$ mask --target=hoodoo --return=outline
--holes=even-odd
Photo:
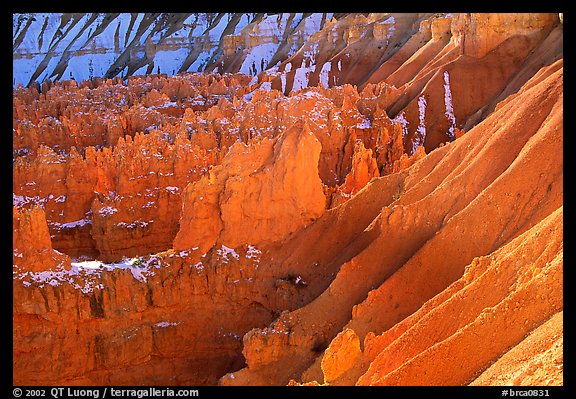
[[[563,386],[563,15],[556,13],[346,13],[46,14],[13,14],[13,384],[18,385],[155,385],[306,385]]]

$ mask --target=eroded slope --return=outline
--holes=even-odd
[[[237,38],[228,30],[227,46],[250,43],[251,48],[274,43],[273,69],[250,64],[255,77],[234,73],[181,74],[49,83],[13,91],[13,191],[14,384],[282,385],[304,383],[398,385],[429,384],[562,384],[563,114],[562,25],[555,14],[492,15],[400,14],[339,15],[316,26],[312,15],[256,15]],[[217,66],[221,72],[240,72],[252,53],[225,51]],[[465,367],[454,368],[453,353],[458,353]],[[234,20],[216,16],[212,28]]]

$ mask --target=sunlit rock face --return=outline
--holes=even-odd
[[[563,18],[557,14],[334,13],[214,14],[13,14],[14,73],[13,108],[13,348],[15,385],[563,385]]]

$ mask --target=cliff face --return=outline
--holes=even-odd
[[[493,111],[496,104],[519,89],[543,65],[548,65],[562,56],[562,22],[558,14],[480,14],[406,14],[402,13],[336,14],[330,13],[231,14],[17,14],[13,15],[14,74],[22,84],[49,85],[50,79],[94,79],[160,73],[169,74],[197,71],[252,74],[258,84],[287,93],[318,84],[327,87],[351,84],[364,88],[385,80],[394,90],[395,96],[380,97],[381,107],[391,116],[403,119],[405,151],[412,155],[421,144],[428,152],[443,142],[453,140],[459,129],[469,130]],[[107,120],[96,124],[96,135],[108,135],[112,145],[121,133],[119,120]],[[51,140],[67,141],[69,127],[44,121],[51,133]],[[157,112],[151,112],[140,127],[153,125],[158,119]],[[36,67],[33,77],[26,75]]]
[[[15,381],[64,381],[71,384],[100,383],[136,384],[151,380],[158,384],[216,384],[219,376],[243,365],[241,336],[255,326],[265,326],[283,310],[296,308],[306,301],[302,278],[278,264],[259,268],[266,246],[280,242],[311,224],[329,208],[344,202],[378,173],[390,173],[406,155],[401,146],[401,129],[377,107],[372,122],[355,106],[364,98],[351,86],[310,90],[286,96],[278,92],[253,88],[249,94],[239,82],[246,82],[245,75],[188,75],[171,78],[156,76],[132,79],[125,85],[115,80],[101,80],[94,85],[54,84],[43,94],[32,88],[15,91],[15,126],[28,126],[27,135],[15,132],[14,165],[13,179],[15,213],[42,206],[43,224],[31,232],[46,249],[31,247],[31,254],[54,248],[74,258],[68,268],[49,258],[42,267],[46,274],[29,274],[26,269],[15,268],[16,297],[25,299],[15,307],[15,352],[18,375]],[[41,125],[29,120],[64,120],[84,105],[83,96],[92,98],[90,118],[121,120],[122,135],[111,146],[102,135],[94,146],[68,135],[70,146],[53,144]],[[52,369],[38,369],[38,363],[47,352],[71,359]],[[60,332],[43,334],[37,338],[39,352],[29,353],[26,342],[38,329]],[[23,237],[15,221],[15,248],[22,248],[32,239]],[[190,358],[210,362],[214,369],[189,368]],[[79,342],[89,349],[90,361],[73,354]],[[239,316],[223,326],[219,316],[232,310]],[[156,333],[161,340],[169,330],[174,343],[156,343]],[[27,256],[25,260],[36,273],[36,261]],[[70,336],[65,326],[75,326],[78,333]],[[33,304],[42,297],[47,299],[41,308]],[[188,317],[179,307],[191,305]],[[51,315],[47,322],[38,322],[46,313]],[[176,295],[173,284],[183,285]],[[180,281],[183,272],[192,280]],[[191,321],[201,316],[206,322]],[[116,107],[109,98],[119,99]],[[56,344],[64,339],[63,349]]]
[[[14,76],[14,85],[19,83],[26,85],[35,82],[41,83],[46,80],[74,79],[79,81],[100,77],[128,76],[161,73],[172,75],[177,73],[211,71],[218,66],[217,60],[223,56],[229,57],[234,69],[248,74],[261,72],[265,68],[273,66],[272,57],[282,43],[284,56],[295,51],[313,33],[321,28],[326,18],[331,19],[334,13],[316,14],[291,13],[277,14],[251,13],[237,14],[231,13],[41,13],[13,14],[14,69],[19,71]],[[227,68],[221,72],[231,72]]]
[[[82,14],[14,16],[15,67],[28,48],[62,57],[52,73],[44,60],[32,74],[64,77],[75,59],[107,39],[119,57],[113,62],[131,74],[142,68],[153,73],[165,55],[186,43],[195,43],[178,70],[186,71],[202,61],[207,72],[120,77],[110,65],[107,77],[78,82],[68,80],[16,88],[13,93],[13,194],[14,384],[19,385],[215,385],[443,385],[562,384],[563,240],[563,73],[561,20],[554,14],[278,14],[108,15]],[[29,37],[40,30],[37,43]]]
[[[211,170],[210,175],[187,187],[183,197],[183,206],[180,221],[180,229],[174,241],[174,249],[179,250],[198,246],[203,252],[218,243],[233,248],[243,245],[282,240],[286,235],[295,232],[319,217],[324,212],[326,200],[318,173],[318,162],[322,146],[305,122],[295,124],[275,139],[262,142],[254,146],[247,146],[242,143],[234,144],[221,164]]]
[[[349,235],[344,243],[346,258],[325,254],[327,265],[336,276],[310,304],[279,317],[290,332],[284,339],[272,340],[265,338],[274,333],[273,327],[252,330],[245,338],[244,352],[248,367],[223,378],[222,384],[287,384],[295,375],[301,381],[353,384],[392,384],[459,385],[471,382],[476,372],[487,367],[504,352],[519,343],[526,334],[562,309],[562,246],[560,237],[562,205],[562,63],[556,63],[534,79],[517,95],[485,121],[452,144],[438,149],[404,172],[374,180],[337,212],[326,213],[321,219],[334,218],[324,225],[342,228],[343,213],[370,201],[377,201],[365,223],[356,227],[357,235]],[[354,352],[355,335],[364,343],[364,357],[374,336],[384,333],[388,340],[380,358],[367,359],[356,353],[348,366],[336,364],[339,352]],[[503,284],[501,295],[457,293],[470,283],[478,262],[489,271],[484,278],[493,283],[477,283],[487,290],[494,291],[494,285]],[[308,258],[307,242],[296,238],[285,245],[288,264],[305,265]],[[331,248],[330,241],[342,238],[342,231],[331,237],[326,232],[317,236],[314,248]],[[514,126],[531,113],[531,121],[521,136]],[[438,325],[455,316],[459,322],[441,329],[443,336],[438,336]],[[400,188],[396,195],[382,193],[382,186]],[[512,258],[522,270],[511,271],[506,265]],[[454,351],[475,362],[452,360]],[[475,356],[463,349],[475,351],[477,347],[488,348]],[[329,346],[325,354],[314,351],[317,346]],[[541,153],[554,154],[540,165]],[[313,272],[309,267],[301,266],[302,276]],[[495,277],[504,270],[515,277]],[[385,350],[397,346],[402,356]],[[430,317],[430,326],[425,327],[424,314]],[[414,352],[407,352],[408,342],[415,347]],[[384,368],[378,365],[380,361],[393,364]],[[377,379],[371,377],[370,366],[376,371]],[[531,305],[520,298],[533,298]],[[444,308],[453,300],[452,311]],[[515,323],[506,317],[527,322]],[[327,308],[341,311],[325,313]],[[540,278],[549,281],[540,286]],[[481,160],[485,155],[492,163]],[[275,349],[261,350],[270,345]]]
[[[46,219],[43,209],[37,205],[29,209],[24,209],[18,210],[17,207],[13,207],[13,265],[16,270],[22,270],[26,272],[41,272],[52,269],[57,266],[69,266],[70,261],[69,257],[53,249]]]

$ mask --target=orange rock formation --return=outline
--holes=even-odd
[[[180,221],[180,229],[174,241],[175,251],[197,246],[204,252],[218,243],[234,248],[244,244],[258,244],[271,241],[280,241],[288,234],[295,232],[321,216],[324,211],[326,202],[318,172],[318,162],[322,145],[304,122],[295,124],[274,139],[261,142],[254,146],[247,146],[239,142],[232,147],[221,164],[211,170],[209,175],[198,182],[187,187],[183,197],[183,205]]]
[[[70,260],[69,257],[57,251],[53,250],[47,223],[44,212],[39,206],[35,206],[30,209],[23,209],[19,211],[13,206],[13,264],[15,268],[27,272],[42,272],[63,265],[69,267]]]
[[[306,263],[310,236],[316,237],[314,257],[337,275],[312,302],[279,318],[290,332],[283,340],[263,340],[258,337],[274,334],[272,327],[252,331],[244,349],[248,367],[222,379],[223,384],[285,384],[296,375],[303,381],[325,382],[320,367],[330,370],[329,360],[315,352],[314,348],[339,344],[338,332],[350,329],[364,342],[365,351],[375,333],[402,339],[402,333],[409,330],[410,323],[421,322],[423,314],[443,311],[442,303],[453,296],[479,308],[468,322],[462,319],[462,330],[452,323],[453,333],[443,328],[444,337],[438,337],[422,326],[416,331],[423,336],[410,336],[411,345],[436,344],[448,338],[444,352],[438,352],[437,345],[427,358],[422,346],[402,359],[396,354],[383,354],[381,359],[396,359],[394,366],[377,373],[378,378],[415,367],[405,379],[381,380],[386,384],[467,384],[477,371],[487,367],[505,351],[518,344],[526,334],[562,309],[561,242],[543,256],[537,245],[547,246],[553,239],[542,233],[542,229],[560,234],[562,217],[562,62],[557,62],[530,81],[514,98],[452,145],[439,148],[402,173],[375,180],[343,206],[326,213],[314,226],[343,230],[340,220],[349,219],[342,212],[354,212],[362,203],[364,214],[373,216],[356,227],[357,233],[342,241],[342,232],[334,233],[334,237],[305,230],[306,242],[295,238],[284,245],[286,259],[283,264],[295,267],[306,279],[314,273]],[[518,281],[493,279],[507,285],[501,289],[506,295],[488,304],[492,297],[457,295],[458,280],[467,282],[466,265],[476,264],[475,257],[495,258],[493,268],[508,270],[497,257],[520,258],[507,254],[527,236],[534,235],[539,243],[530,245],[534,257],[520,255],[528,277],[521,272],[514,274]],[[502,301],[501,309],[510,308],[508,295],[518,299],[514,304],[519,310],[518,319],[525,320],[503,337],[499,332],[510,328],[505,316],[498,318],[491,311],[486,314],[502,326],[480,324],[488,333],[474,333],[474,325],[464,328],[479,316],[485,307],[492,308]],[[339,376],[344,384],[377,383],[368,377],[370,363],[376,368],[376,357],[349,366],[346,374]],[[482,348],[489,342],[495,347],[480,356],[462,351],[463,359],[473,357],[478,362],[456,373],[450,366],[455,348],[477,348],[475,343]],[[536,258],[549,259],[549,266],[558,265],[554,272],[533,272]],[[329,250],[332,239],[348,250],[336,256],[329,254],[321,255],[319,248]],[[531,121],[520,136],[515,127],[532,113]],[[537,283],[539,278],[552,278],[539,289],[523,286]],[[266,345],[276,345],[273,358],[265,355],[269,350],[255,349]],[[520,298],[533,298],[539,305],[523,306]],[[542,151],[553,155],[540,165]],[[435,316],[434,324],[452,316]],[[431,380],[421,379],[427,366]],[[492,333],[500,336],[498,343],[489,340]],[[494,291],[493,283],[484,283],[483,288]],[[327,353],[338,353],[340,349],[333,347]],[[332,371],[328,371],[328,381],[335,377]],[[403,355],[407,345],[399,342]],[[485,157],[499,163],[481,161]],[[454,305],[461,312],[464,304]],[[543,226],[553,222],[554,229]],[[326,308],[341,310],[327,313]],[[442,367],[441,375],[435,368]]]
[[[13,344],[14,385],[563,385],[563,86],[562,23],[555,14],[351,14],[325,21],[307,40],[290,36],[300,49],[288,57],[288,46],[278,53],[278,64],[255,78],[236,72],[248,53],[226,49],[216,64],[221,73],[163,75],[51,83],[13,90]],[[259,46],[269,32],[255,23],[248,28],[260,36],[231,36],[225,45]]]

